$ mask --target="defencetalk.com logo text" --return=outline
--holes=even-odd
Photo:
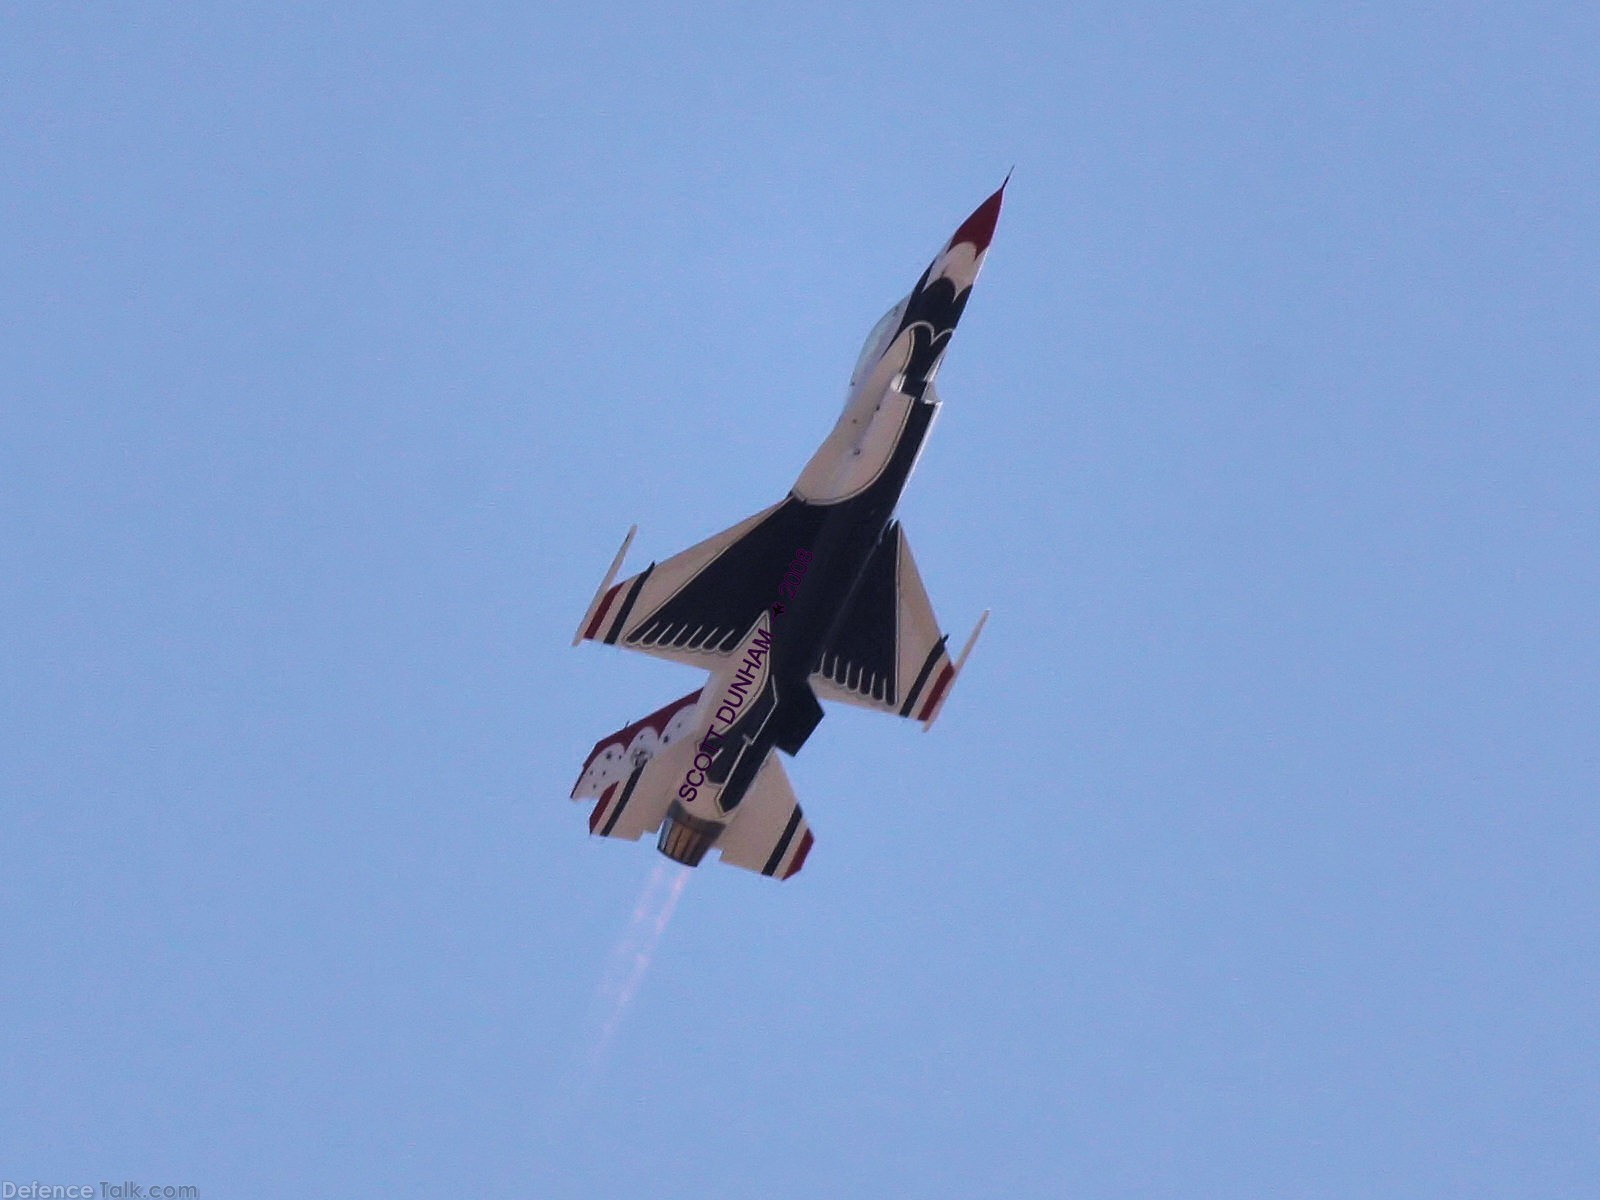
[[[200,1194],[198,1188],[192,1185],[143,1185],[133,1181],[114,1183],[102,1181],[98,1184],[61,1185],[36,1182],[24,1183],[6,1180],[0,1182],[0,1200],[198,1200]]]

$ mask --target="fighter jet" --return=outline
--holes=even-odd
[[[932,384],[995,232],[1005,184],[960,225],[908,294],[873,326],[857,359],[841,416],[784,499],[717,535],[613,584],[638,527],[631,528],[581,621],[572,644],[588,639],[707,669],[707,684],[600,740],[585,762],[571,798],[597,800],[589,819],[590,833],[631,840],[659,830],[658,849],[669,858],[696,867],[713,846],[723,862],[781,879],[800,871],[814,840],[776,751],[795,756],[824,717],[820,700],[840,701],[933,725],[989,614],[984,613],[959,656],[952,661],[895,510],[941,404]]]

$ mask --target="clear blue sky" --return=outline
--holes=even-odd
[[[127,5],[9,4],[0,37],[0,1180],[195,1184],[206,1198],[508,1196],[1550,1198],[1600,1195],[1600,634],[1598,9],[1575,4],[1085,4],[752,6]],[[836,707],[790,771],[818,838],[804,873],[784,886],[712,865],[695,874],[607,1057],[590,1067],[596,992],[657,854],[591,838],[566,793],[594,739],[696,686],[692,671],[568,640],[623,531],[637,520],[636,568],[779,499],[834,418],[862,335],[1014,163],[998,236],[939,381],[947,405],[901,510],[939,615],[958,640],[985,606],[992,622],[935,731]]]

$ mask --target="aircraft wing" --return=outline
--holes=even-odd
[[[812,545],[820,519],[819,511],[790,497],[712,537],[609,588],[603,583],[586,613],[577,640],[591,639],[706,669],[729,656],[761,612],[771,606],[796,549]]]
[[[841,624],[821,654],[810,683],[821,699],[840,701],[921,721],[930,728],[984,621],[980,623],[958,659],[952,660],[940,629],[901,525],[894,521],[886,531],[868,563],[864,577]]]

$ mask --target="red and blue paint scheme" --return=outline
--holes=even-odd
[[[907,294],[870,331],[851,378],[843,413],[783,500],[687,550],[613,584],[637,529],[630,530],[581,622],[573,644],[587,638],[710,670],[708,684],[600,741],[586,761],[571,797],[595,799],[590,832],[629,841],[659,830],[658,848],[669,857],[694,866],[715,846],[723,862],[784,879],[800,870],[813,841],[776,751],[796,755],[823,717],[820,700],[839,701],[918,720],[931,729],[988,615],[984,613],[959,656],[951,659],[902,528],[893,515],[940,406],[932,383],[990,245],[1005,185],[969,216]]]

